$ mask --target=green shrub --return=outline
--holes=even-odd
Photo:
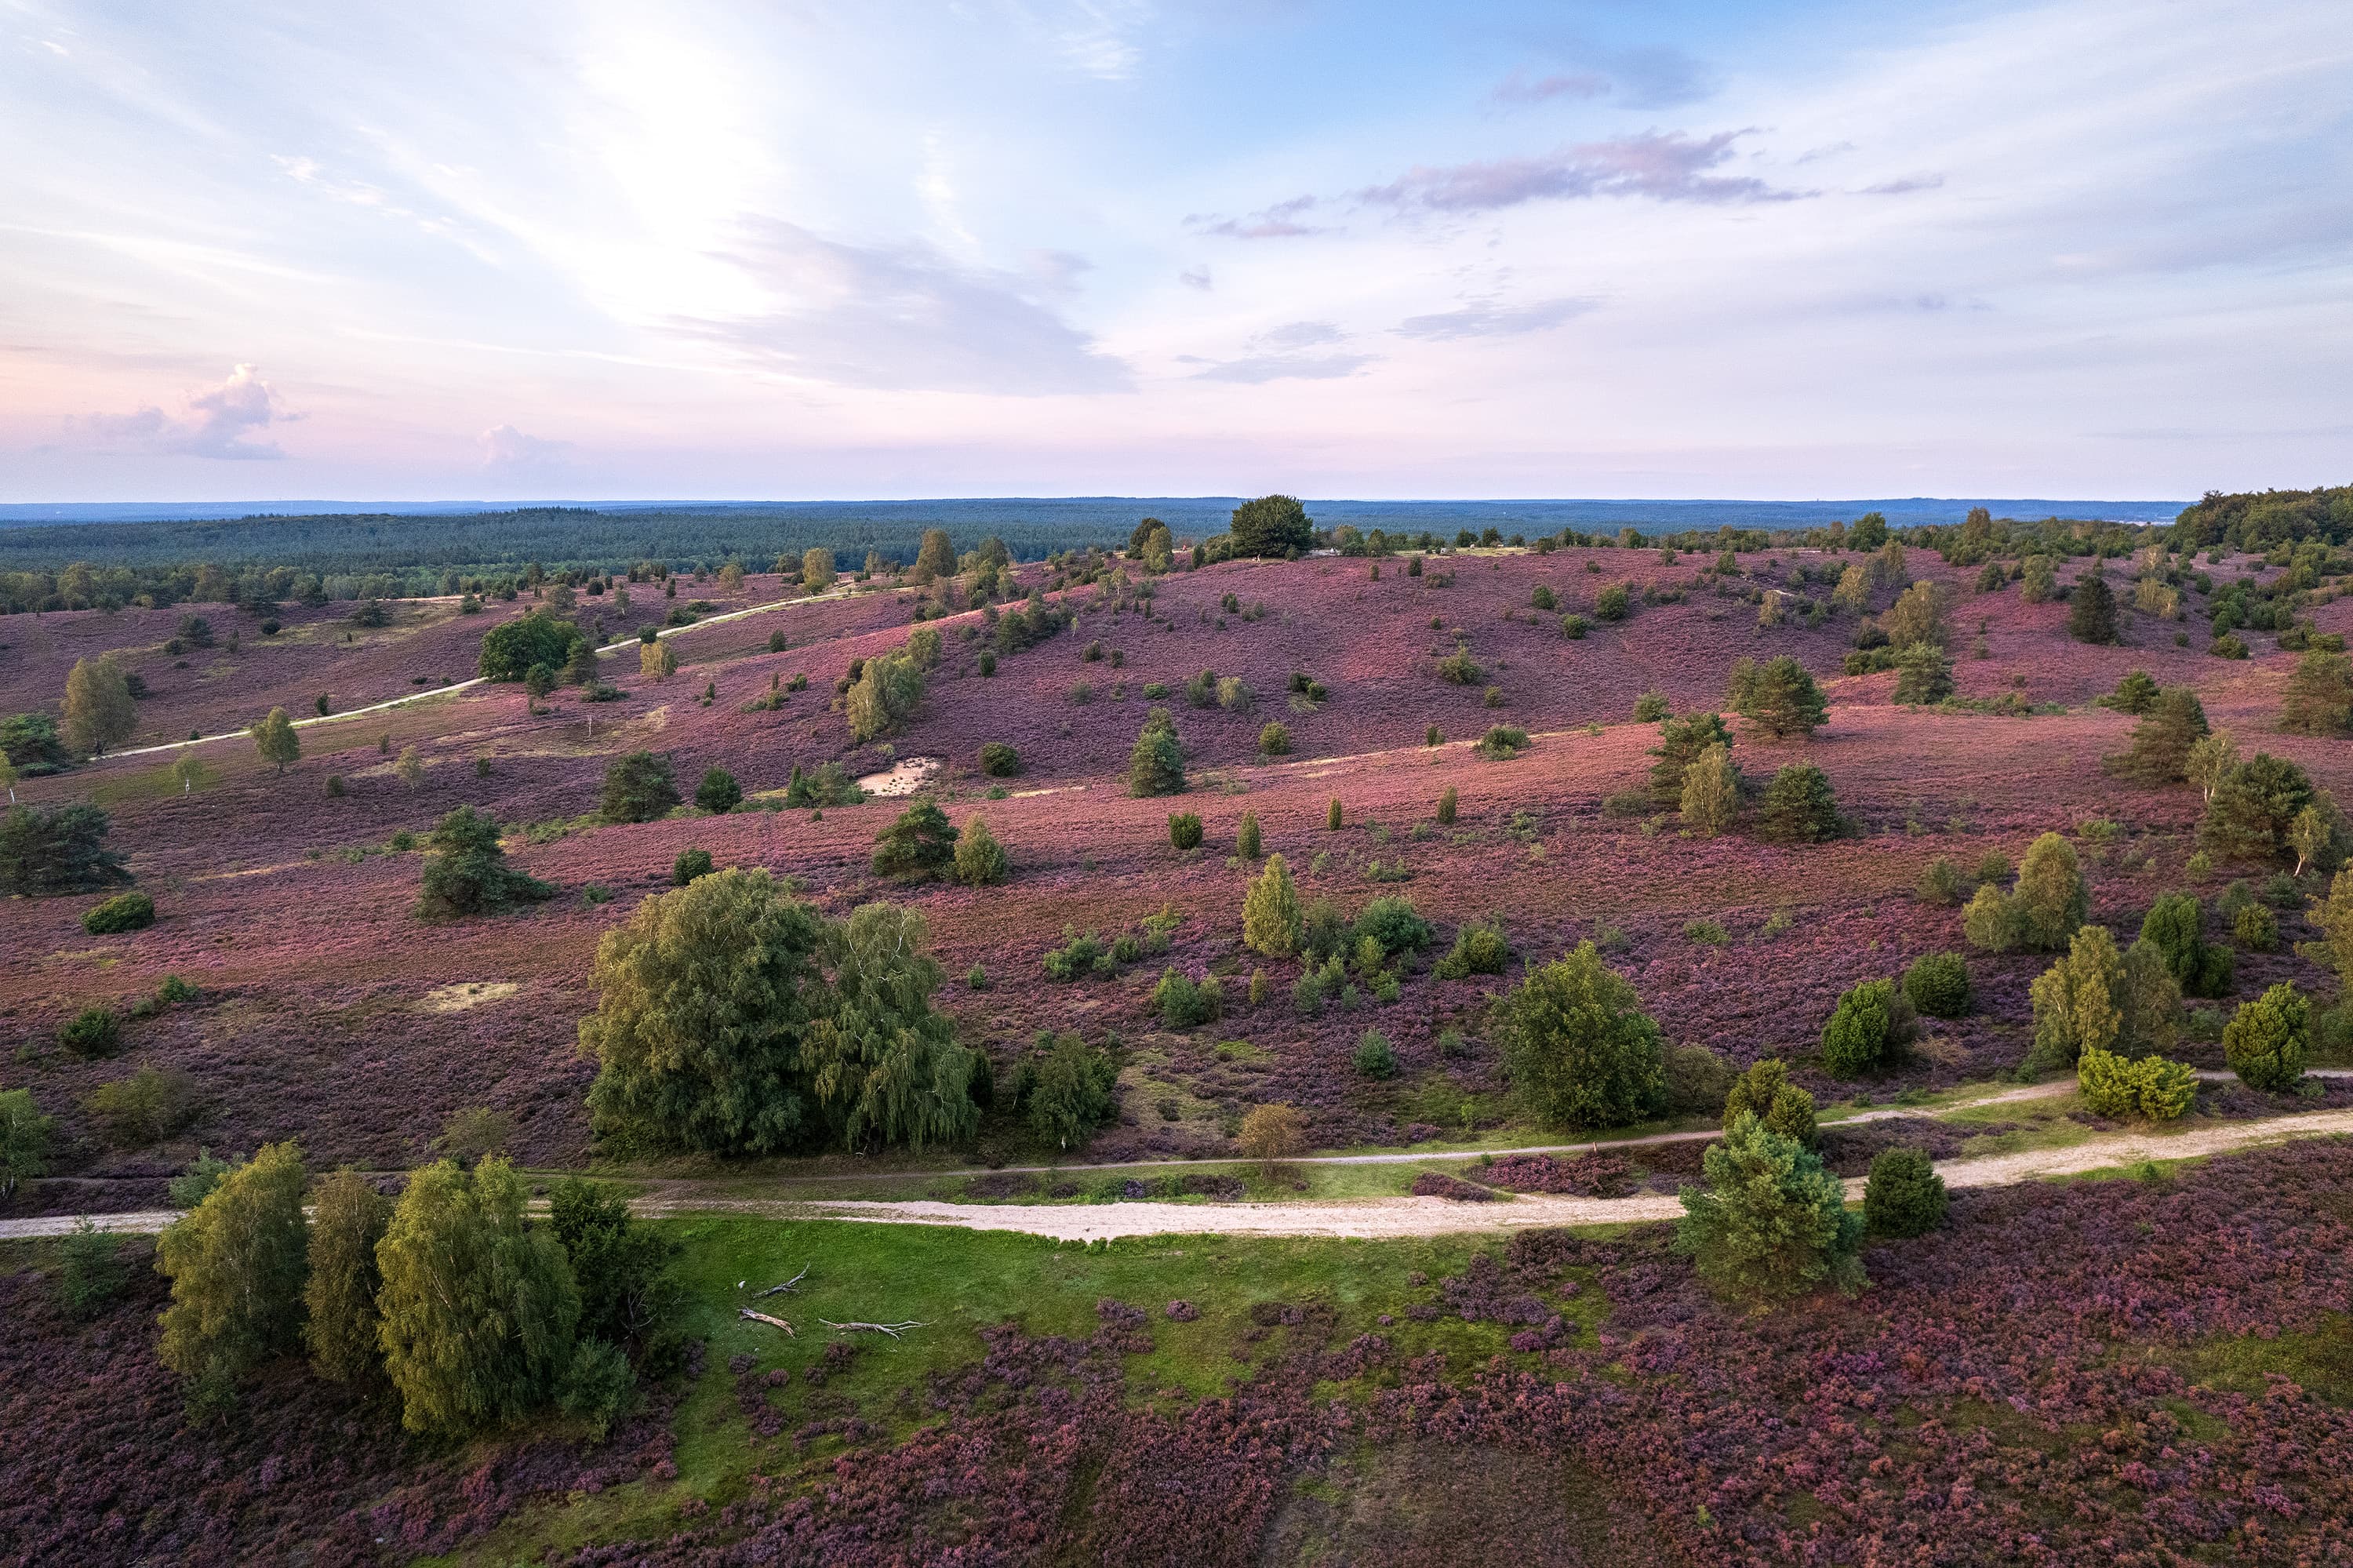
[[[1662,722],[1672,716],[1672,707],[1663,694],[1653,687],[1639,696],[1634,705],[1631,715],[1634,722],[1642,723]]]
[[[1839,835],[1842,826],[1836,800],[1828,778],[1820,768],[1810,763],[1791,763],[1778,769],[1766,790],[1759,820],[1759,833],[1768,841],[1787,843],[1820,842]]]
[[[1972,1006],[1972,990],[1966,961],[1960,954],[1948,952],[1923,955],[1907,967],[1903,978],[1904,996],[1919,1013],[1941,1019],[1955,1019],[1967,1015]]]
[[[1527,747],[1529,739],[1526,730],[1515,726],[1497,726],[1489,728],[1473,748],[1480,757],[1492,760],[1508,760],[1515,758]]]
[[[2079,1086],[2090,1109],[2103,1117],[2163,1121],[2177,1119],[2194,1103],[2198,1081],[2190,1067],[2155,1054],[2132,1060],[2101,1048],[2085,1049],[2078,1060]]]
[[[120,1237],[113,1233],[99,1231],[87,1215],[79,1218],[74,1228],[61,1242],[58,1293],[60,1305],[70,1318],[90,1319],[118,1297],[128,1280],[129,1271],[120,1257]]]
[[[1152,1003],[1160,1014],[1164,1026],[1173,1029],[1190,1028],[1217,1019],[1221,1013],[1221,988],[1216,977],[1210,975],[1197,982],[1171,967],[1165,969],[1152,994]]]
[[[1458,799],[1456,787],[1449,785],[1441,791],[1436,810],[1436,821],[1442,825],[1451,825],[1457,821]]]
[[[713,860],[710,851],[699,848],[690,848],[681,852],[674,861],[671,870],[671,886],[683,887],[699,877],[710,874],[713,869]]]
[[[1836,1078],[1855,1078],[1878,1071],[1905,1036],[1910,1010],[1893,980],[1880,980],[1860,983],[1841,995],[1821,1035],[1821,1049],[1825,1068]]]
[[[1259,750],[1268,756],[1282,756],[1291,751],[1292,738],[1288,726],[1279,722],[1271,722],[1262,726],[1259,738]]]
[[[82,927],[90,935],[117,934],[146,928],[153,924],[155,916],[152,897],[142,892],[131,891],[111,897],[86,911],[81,917]]]
[[[28,1089],[0,1090],[0,1204],[13,1197],[19,1181],[45,1174],[55,1118],[40,1114]]]
[[[171,1280],[172,1302],[163,1316],[158,1358],[184,1378],[213,1383],[223,1391],[267,1360],[297,1348],[301,1340],[309,1235],[303,1209],[307,1179],[299,1146],[289,1142],[264,1145],[251,1161],[226,1172],[200,1204],[165,1230],[158,1241],[156,1270]]]
[[[136,1149],[157,1143],[187,1125],[195,1116],[191,1081],[184,1075],[147,1065],[127,1077],[100,1086],[83,1098],[83,1108],[100,1125],[108,1140],[117,1148]]]
[[[1665,1047],[1662,1061],[1665,1078],[1667,1108],[1675,1114],[1718,1114],[1737,1075],[1720,1054],[1706,1046],[1690,1043]]]
[[[980,771],[987,777],[1001,778],[1017,776],[1021,770],[1021,759],[1016,748],[1005,743],[993,741],[983,744],[979,753]]]
[[[599,813],[607,822],[644,822],[660,818],[681,803],[670,756],[639,750],[617,758],[607,766],[600,795]]]
[[[1327,831],[1336,832],[1343,828],[1345,821],[1343,802],[1336,795],[1328,800],[1325,824]]]
[[[1368,902],[1352,925],[1351,931],[1359,942],[1368,938],[1376,942],[1385,958],[1392,958],[1425,948],[1435,937],[1431,926],[1419,915],[1410,900],[1399,895],[1385,895]]]
[[[2138,935],[2159,949],[2183,995],[2210,998],[2227,994],[2233,981],[2234,956],[2228,948],[2205,942],[2202,936],[2202,911],[2194,895],[2175,892],[2158,898],[2146,916]]]
[[[1585,617],[1575,613],[1561,616],[1559,629],[1564,638],[1570,640],[1581,640],[1588,635],[1588,624]]]
[[[120,1026],[118,1018],[111,1009],[101,1005],[92,1005],[84,1009],[59,1027],[57,1036],[59,1044],[74,1055],[85,1058],[111,1057],[120,1047]]]
[[[1873,1234],[1901,1238],[1923,1235],[1943,1224],[1949,1202],[1944,1180],[1936,1173],[1927,1154],[1917,1149],[1905,1147],[1883,1150],[1873,1160],[1866,1183],[1863,1217],[1866,1229]]]
[[[922,878],[941,874],[952,866],[958,832],[936,802],[926,799],[913,803],[877,836],[871,863],[875,874],[901,878]]]
[[[1958,870],[1947,857],[1937,856],[1925,868],[1915,887],[1915,895],[1922,903],[1940,906],[1950,906],[1959,902],[1965,886]]]
[[[1692,1256],[1701,1278],[1724,1294],[1769,1303],[1827,1287],[1851,1290],[1862,1283],[1860,1254],[1864,1218],[1845,1209],[1842,1185],[1809,1149],[1769,1129],[1752,1116],[1735,1118],[1722,1141],[1710,1145],[1702,1158],[1705,1186],[1684,1186],[1681,1195],[1685,1213],[1677,1224],[1674,1250]]]
[[[955,843],[954,864],[955,879],[965,885],[979,886],[1001,883],[1008,874],[1008,855],[983,819],[976,815],[962,829]]]
[[[1778,1058],[1767,1058],[1755,1063],[1733,1081],[1719,1107],[1726,1128],[1742,1114],[1758,1118],[1769,1130],[1810,1149],[1818,1142],[1816,1107],[1812,1094],[1788,1082],[1787,1065]]]
[[[2261,904],[2251,904],[2240,909],[2233,920],[2233,935],[2238,943],[2253,951],[2270,951],[2277,946],[2278,933],[2277,921],[2271,909]]]
[[[420,874],[420,895],[415,913],[427,920],[451,919],[500,910],[517,903],[543,900],[554,895],[555,889],[507,865],[497,820],[469,806],[460,806],[439,820],[427,840],[428,853]]]
[[[1386,1080],[1397,1075],[1398,1065],[1394,1051],[1388,1039],[1377,1030],[1367,1030],[1362,1035],[1353,1055],[1354,1067],[1359,1075],[1377,1080]]]
[[[696,789],[695,803],[699,808],[715,814],[726,814],[742,803],[744,793],[733,775],[724,768],[713,767],[706,771]]]
[[[1119,1066],[1107,1051],[1088,1045],[1077,1033],[1052,1035],[1040,1032],[1038,1053],[1025,1058],[1014,1073],[1009,1088],[1011,1101],[1037,1136],[1066,1150],[1082,1141],[1095,1128],[1117,1116],[1116,1083]]]
[[[1179,851],[1189,851],[1199,847],[1203,840],[1203,828],[1199,816],[1192,813],[1171,813],[1167,820],[1168,833],[1172,845]]]
[[[1499,975],[1504,972],[1510,955],[1509,944],[1499,926],[1473,922],[1461,926],[1452,948],[1438,961],[1433,972],[1440,979],[1458,980],[1479,974]]]
[[[2243,1003],[2223,1031],[2225,1062],[2242,1082],[2258,1090],[2279,1091],[2293,1087],[2303,1075],[2307,1048],[2309,1004],[2292,984],[2283,982],[2270,987],[2261,998]]]
[[[1630,612],[1630,598],[1627,585],[1614,584],[1604,588],[1597,596],[1594,613],[1599,620],[1614,623],[1624,620]]]
[[[1050,980],[1066,982],[1086,979],[1095,975],[1115,973],[1119,963],[1110,947],[1106,946],[1094,932],[1074,933],[1066,928],[1064,947],[1047,950],[1043,957],[1043,970]]]
[[[1282,855],[1277,853],[1270,857],[1263,871],[1253,881],[1244,898],[1244,942],[1251,950],[1271,958],[1286,958],[1299,950],[1303,933],[1303,916],[1294,884]],[[1254,818],[1249,823],[1254,829]]]
[[[1662,1037],[1630,984],[1605,966],[1589,940],[1557,961],[1532,969],[1500,1004],[1504,1061],[1513,1089],[1546,1127],[1578,1129],[1620,1126],[1658,1113],[1667,1103]],[[1494,946],[1502,948],[1501,933],[1493,933]]]
[[[1237,834],[1236,847],[1238,855],[1246,861],[1258,859],[1261,849],[1261,837],[1259,823],[1254,812],[1245,812]]]
[[[1129,780],[1131,795],[1143,798],[1183,792],[1186,787],[1182,747],[1167,709],[1156,706],[1151,710],[1131,751]]]

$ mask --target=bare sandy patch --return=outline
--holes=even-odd
[[[504,1000],[520,992],[521,983],[510,981],[459,982],[438,988],[421,996],[415,1005],[418,1011],[440,1014],[456,1013]]]
[[[902,798],[915,794],[944,767],[944,759],[937,758],[908,758],[900,759],[888,770],[860,777],[856,782],[871,797],[880,799]]]

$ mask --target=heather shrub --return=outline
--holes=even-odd
[[[1787,1065],[1776,1057],[1757,1061],[1733,1080],[1720,1106],[1724,1124],[1728,1127],[1741,1114],[1756,1117],[1769,1129],[1810,1149],[1818,1140],[1815,1102],[1810,1093],[1788,1082]]]
[[[1437,962],[1433,971],[1439,979],[1460,980],[1476,974],[1502,974],[1509,959],[1510,947],[1500,926],[1472,922],[1461,927],[1453,948]]]
[[[1965,885],[1957,869],[1947,857],[1937,856],[1925,867],[1915,887],[1915,895],[1922,903],[1941,906],[1950,906],[1960,902]]]
[[[670,756],[640,750],[616,758],[608,765],[600,792],[599,813],[607,822],[644,822],[660,818],[681,803]]]
[[[1188,851],[1198,848],[1203,841],[1203,831],[1200,817],[1192,813],[1171,813],[1167,820],[1169,838],[1173,846],[1179,851]]]
[[[171,1304],[163,1315],[159,1353],[164,1364],[187,1380],[224,1392],[266,1360],[294,1349],[300,1344],[309,1239],[303,1208],[307,1178],[299,1147],[290,1142],[263,1145],[252,1160],[229,1171],[198,1206],[165,1229],[158,1240],[156,1267],[171,1283]]]
[[[1873,1160],[1865,1187],[1863,1222],[1871,1234],[1899,1238],[1918,1237],[1942,1224],[1949,1203],[1946,1185],[1925,1151],[1915,1148],[1902,1147],[1882,1150]]]
[[[2279,1091],[2293,1087],[2303,1075],[2307,1050],[2309,1010],[2306,998],[2291,984],[2284,982],[2271,986],[2261,997],[2242,1004],[2223,1031],[2225,1062],[2243,1083],[2258,1090]]]
[[[1152,1004],[1159,1013],[1164,1026],[1173,1029],[1190,1028],[1214,1020],[1221,1015],[1221,987],[1214,975],[1197,982],[1171,967],[1165,969],[1151,996]]]
[[[714,868],[712,856],[707,849],[690,848],[681,852],[674,859],[670,875],[671,886],[682,887],[701,876],[709,874]]]
[[[952,868],[958,832],[935,801],[927,799],[915,801],[877,836],[871,863],[875,874],[903,879],[925,878],[941,874]]]
[[[374,1381],[380,1367],[380,1317],[376,1307],[381,1280],[375,1250],[388,1225],[393,1205],[368,1180],[347,1168],[322,1181],[315,1191],[307,1251],[308,1278],[303,1287],[304,1319],[302,1330],[314,1372],[329,1382],[362,1386]]]
[[[1008,874],[1008,863],[1006,853],[983,819],[976,815],[962,830],[955,845],[954,868],[955,879],[965,885],[981,886],[1002,883]]]
[[[1947,952],[1923,955],[1907,967],[1903,978],[1904,996],[1920,1014],[1943,1019],[1955,1019],[1967,1015],[1972,1005],[1972,990],[1966,962],[1961,954]]]
[[[117,934],[146,928],[153,924],[155,916],[152,897],[142,892],[131,891],[109,898],[85,912],[80,919],[84,930],[92,936]]]
[[[2152,906],[2140,928],[2140,939],[2151,943],[2161,953],[2182,994],[2208,998],[2227,995],[2232,982],[2235,959],[2230,948],[2204,942],[2202,913],[2196,895],[2178,892],[2160,896]]]
[[[463,805],[440,818],[427,841],[428,852],[420,874],[420,894],[415,913],[426,919],[449,919],[500,910],[517,903],[542,900],[553,896],[555,888],[512,869],[506,863],[499,823],[491,817]]]
[[[1662,1057],[1667,1108],[1675,1114],[1715,1114],[1720,1109],[1737,1075],[1720,1054],[1704,1045],[1688,1043],[1665,1047]]]
[[[2156,1054],[2132,1060],[2106,1049],[2086,1049],[2077,1062],[2079,1087],[2089,1108],[2097,1115],[2122,1119],[2139,1119],[2160,1122],[2179,1118],[2194,1102],[2197,1087],[2195,1074],[2188,1066]]]
[[[1016,748],[1005,743],[993,741],[983,744],[979,753],[979,768],[984,776],[995,778],[1014,777],[1021,771],[1021,760]]]
[[[1244,942],[1251,950],[1271,958],[1286,958],[1299,950],[1303,932],[1303,917],[1294,884],[1282,856],[1278,853],[1269,858],[1265,867],[1248,890],[1243,906]]]
[[[82,1010],[59,1027],[57,1037],[60,1045],[70,1054],[86,1059],[110,1057],[115,1054],[120,1045],[120,1022],[112,1009],[100,1005],[92,1005]]]
[[[1666,1104],[1662,1039],[1654,1021],[1641,1010],[1632,987],[1605,966],[1589,940],[1561,959],[1532,970],[1503,1001],[1500,1011],[1504,1062],[1514,1091],[1547,1127],[1574,1129],[1620,1126],[1658,1113]]]
[[[1778,769],[1765,791],[1759,819],[1759,833],[1768,841],[1786,843],[1820,842],[1837,836],[1842,826],[1835,796],[1825,772],[1810,763],[1792,763]]]
[[[1674,1250],[1691,1256],[1702,1279],[1722,1294],[1760,1302],[1778,1301],[1829,1287],[1849,1291],[1862,1284],[1860,1255],[1864,1218],[1845,1209],[1842,1186],[1807,1148],[1767,1128],[1751,1115],[1735,1118],[1721,1141],[1709,1145],[1703,1158],[1705,1187],[1686,1185],[1680,1194],[1685,1214],[1677,1222]]]
[[[1010,1083],[1011,1100],[1038,1137],[1065,1150],[1082,1142],[1097,1128],[1115,1118],[1117,1065],[1107,1051],[1089,1045],[1075,1033],[1054,1036],[1041,1033],[1037,1051],[1023,1059]]]
[[[1366,1030],[1360,1038],[1352,1058],[1356,1071],[1361,1076],[1376,1080],[1385,1080],[1397,1075],[1398,1065],[1394,1051],[1387,1036],[1377,1030]]]
[[[1892,980],[1879,980],[1861,983],[1841,994],[1822,1033],[1820,1045],[1825,1068],[1835,1077],[1852,1078],[1873,1073],[1887,1064],[1892,1053],[1907,1038],[1912,1020],[1910,1005]]]
[[[715,767],[706,770],[696,789],[695,803],[702,810],[716,814],[726,814],[741,804],[744,795],[735,777],[726,769]]]

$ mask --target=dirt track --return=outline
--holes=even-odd
[[[1680,1202],[1670,1194],[1643,1194],[1621,1199],[1529,1195],[1491,1203],[1461,1203],[1433,1198],[1234,1204],[1129,1202],[1074,1205],[967,1205],[928,1201],[892,1202],[663,1198],[640,1201],[633,1206],[645,1215],[721,1211],[796,1218],[947,1225],[976,1230],[1011,1231],[1084,1242],[1137,1235],[1207,1234],[1383,1238],[1535,1227],[1654,1221],[1680,1214]],[[2126,1165],[2144,1160],[2179,1160],[2216,1154],[2292,1139],[2353,1134],[2353,1109],[2240,1122],[2186,1133],[2133,1132],[2097,1137],[2073,1147],[1940,1162],[1936,1168],[1952,1188],[1992,1187]],[[153,1234],[177,1216],[168,1210],[91,1216],[95,1226],[114,1233]],[[0,1222],[0,1240],[61,1235],[75,1228],[73,1217],[44,1217]],[[1860,1200],[1864,1183],[1859,1177],[1845,1183],[1850,1199]]]

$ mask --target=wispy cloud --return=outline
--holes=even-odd
[[[1187,287],[1204,291],[1209,291],[1214,288],[1210,268],[1204,264],[1186,270],[1178,274],[1178,281]]]
[[[272,387],[251,364],[239,364],[220,385],[187,396],[176,415],[153,404],[125,415],[95,415],[77,422],[79,433],[102,450],[140,451],[220,460],[276,460],[286,455],[274,441],[254,438],[273,425],[292,422],[302,416],[286,408]]]
[[[1570,68],[1536,76],[1523,67],[1510,72],[1491,94],[1496,102],[1510,104],[1535,104],[1558,99],[1586,101],[1608,97],[1626,107],[1649,110],[1680,106],[1709,97],[1718,89],[1715,75],[1702,60],[1682,50],[1665,45],[1615,51],[1579,47],[1565,51],[1573,58]]]
[[[1356,200],[1408,212],[1472,213],[1502,209],[1541,199],[1573,200],[1613,196],[1641,196],[1660,201],[1724,204],[1792,200],[1813,193],[1776,189],[1755,176],[1710,174],[1730,159],[1734,142],[1746,132],[1730,131],[1695,141],[1683,133],[1650,132],[1618,140],[1574,144],[1546,154],[1415,168],[1396,180],[1351,193]]]
[[[1607,74],[1598,71],[1579,71],[1532,77],[1525,69],[1514,69],[1493,90],[1493,96],[1498,101],[1511,103],[1538,103],[1559,98],[1591,100],[1610,94],[1614,85]]]
[[[1319,207],[1317,196],[1306,194],[1271,206],[1260,211],[1239,217],[1220,217],[1213,214],[1187,215],[1185,225],[1201,233],[1247,239],[1297,238],[1331,232],[1329,228],[1303,222],[1303,216]]]
[[[1500,306],[1491,302],[1468,304],[1458,310],[1408,318],[1394,330],[1401,335],[1432,341],[1451,341],[1480,337],[1516,335],[1546,330],[1599,308],[1599,302],[1591,298],[1563,297],[1514,306]]]
[[[1228,361],[1208,362],[1208,368],[1197,373],[1198,379],[1257,384],[1287,378],[1330,379],[1347,376],[1375,361],[1376,356],[1356,353],[1308,353],[1346,341],[1350,334],[1330,321],[1301,320],[1268,329],[1249,338],[1242,356]]]
[[[1900,195],[1941,188],[1945,182],[1942,174],[1929,174],[1898,178],[1863,187],[1862,194],[1883,196]]]
[[[727,319],[675,323],[680,332],[732,345],[797,376],[849,387],[1030,395],[1121,391],[1131,386],[1125,363],[1097,349],[1092,337],[1063,322],[1040,296],[1060,294],[1086,262],[1067,253],[1050,252],[1027,275],[962,266],[923,246],[867,247],[825,238],[788,221],[755,220],[729,257],[779,302],[770,313]]]

